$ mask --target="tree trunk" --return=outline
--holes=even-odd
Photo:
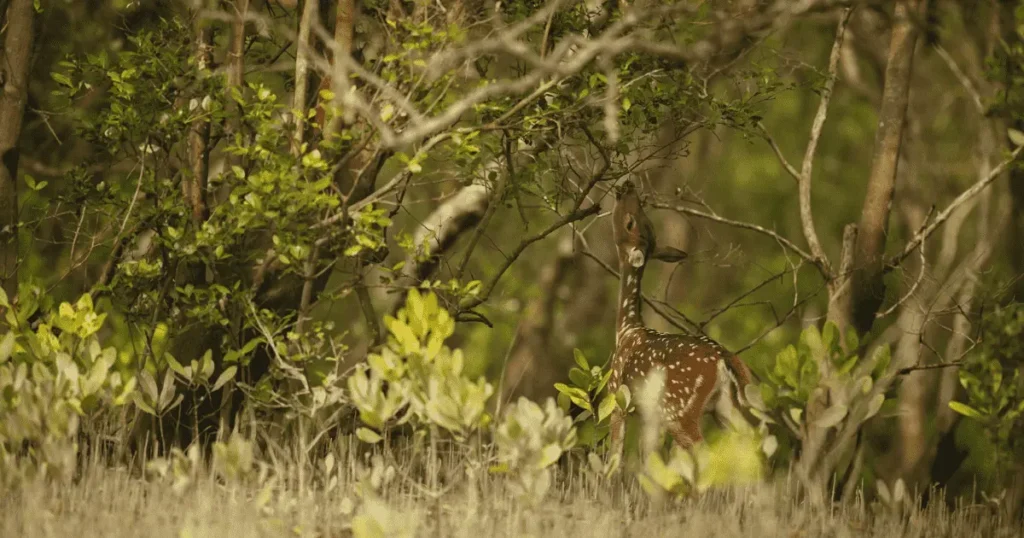
[[[7,28],[0,63],[0,83],[4,84],[0,98],[0,283],[8,296],[13,298],[17,294],[18,280],[18,200],[16,183],[19,157],[19,144],[25,108],[28,97],[28,82],[34,25],[34,9],[32,0],[9,0],[5,22]]]
[[[520,394],[534,401],[553,395],[553,385],[565,372],[561,368],[569,362],[556,359],[564,354],[554,351],[551,336],[560,287],[570,273],[570,266],[574,258],[572,233],[560,239],[555,256],[542,266],[537,283],[537,295],[528,301],[515,334],[513,347],[508,359],[500,396],[505,403]]]
[[[884,271],[884,257],[889,219],[908,104],[914,51],[920,33],[915,20],[920,20],[927,6],[927,0],[903,0],[896,4],[877,131],[874,144],[873,159],[852,257],[851,274],[848,287],[843,287],[831,306],[829,317],[843,329],[851,325],[861,333],[866,333],[871,329],[876,314],[885,296]]]

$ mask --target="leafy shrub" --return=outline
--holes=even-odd
[[[771,425],[783,424],[787,429],[777,431],[800,443],[805,443],[814,429],[854,432],[866,421],[878,413],[885,401],[885,394],[874,389],[877,381],[887,374],[891,357],[889,346],[878,346],[868,360],[862,360],[857,351],[860,340],[852,329],[846,334],[844,342],[836,325],[828,321],[820,332],[813,324],[802,330],[797,346],[789,345],[776,354],[773,366],[765,372],[761,383],[749,385],[745,393],[755,415]],[[806,421],[808,405],[829,403],[810,423]],[[825,365],[827,372],[823,373],[821,365]]]
[[[966,356],[959,370],[959,379],[966,392],[966,401],[954,401],[949,404],[953,410],[980,423],[986,436],[997,447],[997,467],[1005,469],[1019,462],[1024,455],[1024,380],[1019,371],[1024,364],[1024,304],[1016,303],[996,307],[982,317],[979,344],[974,351]]]
[[[549,398],[543,407],[521,396],[517,402],[509,406],[499,426],[495,429],[494,438],[500,464],[492,470],[510,473],[513,478],[509,485],[516,497],[535,503],[544,497],[551,484],[551,466],[561,458],[562,454],[571,449],[577,443],[577,433],[570,418],[556,404],[554,399]]]
[[[94,310],[91,295],[85,294],[73,305],[66,302],[45,314],[34,331],[29,325],[29,318],[38,312],[40,295],[37,290],[25,289],[17,306],[11,306],[5,292],[0,289],[0,308],[4,308],[7,331],[0,339],[0,481],[9,483],[33,476],[68,476],[75,471],[77,455],[77,437],[82,419],[98,420],[105,414],[129,401],[136,384],[135,376],[114,347],[102,347],[97,336],[106,316]]]
[[[409,290],[406,304],[395,317],[385,316],[385,323],[389,332],[386,345],[378,353],[370,354],[367,363],[359,365],[347,381],[351,399],[366,427],[359,429],[357,433],[362,440],[373,443],[379,441],[383,432],[389,427],[408,423],[419,429],[430,425],[442,428],[459,440],[465,440],[472,432],[490,423],[491,417],[486,411],[486,403],[495,390],[483,377],[473,381],[463,375],[464,361],[461,349],[450,350],[443,342],[454,332],[454,320],[447,311],[439,306],[437,297],[432,291],[422,295],[416,288]]]

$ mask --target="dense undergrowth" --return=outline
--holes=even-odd
[[[103,347],[98,336],[106,321],[87,295],[76,303],[5,305],[10,330],[0,341],[0,448],[2,535],[49,536],[83,528],[93,535],[211,536],[215,535],[378,536],[478,535],[541,536],[559,533],[620,536],[685,529],[709,536],[751,535],[826,536],[892,535],[1007,536],[1021,526],[995,502],[967,505],[963,499],[921,507],[917,492],[908,492],[902,482],[855,485],[841,503],[819,503],[790,469],[799,448],[801,387],[817,383],[810,358],[822,349],[842,369],[850,370],[858,360],[844,359],[834,333],[805,332],[801,345],[783,350],[766,382],[745,391],[761,421],[757,427],[712,431],[707,442],[688,452],[672,446],[662,428],[658,404],[665,380],[655,372],[635,395],[626,389],[606,394],[607,371],[579,354],[568,384],[559,384],[560,398],[539,403],[523,398],[501,409],[493,408],[491,382],[464,376],[462,352],[444,345],[455,325],[432,293],[410,292],[406,307],[384,321],[390,333],[386,343],[352,372],[328,371],[293,393],[294,404],[273,410],[251,399],[232,430],[211,445],[165,446],[139,428],[140,419],[188,420],[171,413],[190,392],[179,389],[189,381],[221,388],[231,377],[200,364],[180,365],[155,342],[148,344],[163,361],[135,361],[130,348]],[[625,461],[606,453],[608,415],[616,405],[636,416]],[[816,427],[838,427],[847,413],[832,413],[831,423]],[[862,395],[869,395],[870,375],[855,384]],[[361,424],[350,435],[339,428],[354,418]],[[887,353],[880,352],[872,360],[884,370]],[[49,309],[32,324],[27,321],[40,307]],[[872,396],[871,415],[878,413],[882,402]]]

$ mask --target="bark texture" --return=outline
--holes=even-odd
[[[18,196],[16,183],[19,157],[19,144],[28,92],[28,79],[33,38],[34,12],[32,0],[9,0],[5,21],[7,29],[4,36],[3,53],[0,57],[0,79],[3,85],[0,95],[0,283],[10,298],[17,294],[18,272]]]
[[[885,80],[867,189],[858,225],[849,286],[833,305],[837,310],[829,314],[842,328],[852,325],[862,334],[869,331],[885,296],[884,269],[884,258],[889,220],[908,105],[914,53],[920,32],[915,20],[920,20],[927,6],[927,0],[902,0],[896,4],[885,73]]]

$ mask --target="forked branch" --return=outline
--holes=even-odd
[[[813,165],[816,150],[828,112],[829,105],[837,77],[837,71],[845,32],[853,8],[845,8],[841,14],[830,55],[827,76],[817,111],[813,121],[809,140],[803,158],[799,181],[799,204],[802,229],[815,263],[821,268],[827,278],[831,278],[831,267],[818,238],[814,223],[811,202],[811,192]]]
[[[1005,171],[1007,167],[1017,159],[1024,147],[1020,146],[1013,150],[1010,156],[1001,162],[984,177],[958,196],[948,206],[938,213],[933,221],[927,226],[918,232],[900,253],[890,258],[886,265],[886,270],[891,270],[899,266],[902,261],[911,254],[952,215],[955,210],[966,202],[979,194]]]

